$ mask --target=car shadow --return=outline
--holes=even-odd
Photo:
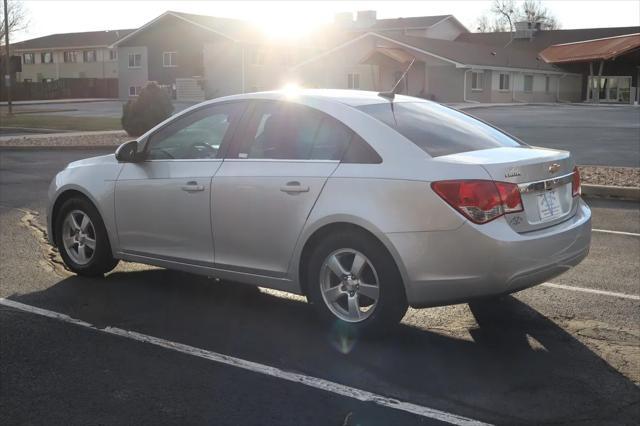
[[[13,300],[62,313],[100,327],[113,326],[333,381],[434,408],[499,424],[554,423],[633,424],[639,417],[640,391],[637,386],[551,320],[514,297],[507,297],[497,303],[477,303],[470,306],[477,325],[468,330],[471,339],[456,338],[402,324],[384,337],[366,339],[352,334],[336,325],[331,326],[318,322],[310,306],[296,298],[284,297],[249,286],[224,282],[175,271],[151,269],[132,272],[115,272],[104,278],[69,277],[40,292],[11,296]]]

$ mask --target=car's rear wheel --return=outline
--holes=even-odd
[[[320,241],[313,250],[307,266],[307,287],[309,299],[324,319],[364,332],[377,333],[388,330],[390,326],[397,324],[405,314],[408,307],[400,275],[394,261],[379,241],[364,232],[350,231],[342,233],[331,234]]]
[[[96,208],[87,200],[83,198],[71,198],[63,203],[56,216],[55,233],[57,247],[64,262],[70,270],[80,275],[91,276],[103,275],[117,266],[118,260],[113,258],[105,226]]]

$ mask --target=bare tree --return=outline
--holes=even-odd
[[[494,0],[492,5],[491,12],[495,15],[498,22],[504,23],[508,24],[509,30],[511,33],[514,28],[514,24],[517,20],[518,16],[518,12],[513,0]]]
[[[534,23],[540,23],[543,29],[558,29],[560,26],[555,16],[538,0],[525,0],[522,4],[521,11],[522,17],[524,21]]]
[[[480,32],[501,32],[506,31],[513,32],[516,22],[522,21],[541,24],[542,29],[559,29],[560,25],[556,17],[542,4],[540,0],[526,0],[518,2],[511,0],[493,0],[489,15],[484,15],[477,19],[477,30]]]
[[[0,38],[4,44],[4,41],[5,34],[7,27],[10,35],[23,30],[26,29],[29,23],[27,11],[25,4],[20,1],[14,0],[10,0],[7,2],[8,20],[8,26],[5,21],[4,14],[4,2],[0,3],[0,14],[1,18],[0,27]]]

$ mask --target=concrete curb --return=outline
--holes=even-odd
[[[640,201],[640,187],[622,187],[606,185],[584,184],[582,186],[582,195],[587,198],[612,198],[621,200],[636,201]]]
[[[56,104],[79,103],[104,102],[115,101],[119,101],[119,98],[77,98],[75,99],[60,99],[44,100],[22,101],[13,101],[12,104],[14,106],[24,106],[39,105]],[[8,107],[8,103],[5,101],[0,102],[0,106],[4,107]]]

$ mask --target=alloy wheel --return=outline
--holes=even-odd
[[[80,210],[73,210],[68,214],[63,223],[62,232],[62,239],[65,251],[72,261],[79,265],[86,265],[91,261],[95,253],[96,245],[96,235],[94,226],[88,215],[84,212]]]
[[[320,273],[320,280],[321,292],[324,302],[334,315],[347,322],[361,322],[371,316],[375,309],[379,299],[380,287],[377,273],[373,265],[365,255],[355,249],[340,249],[330,254],[323,262]]]

